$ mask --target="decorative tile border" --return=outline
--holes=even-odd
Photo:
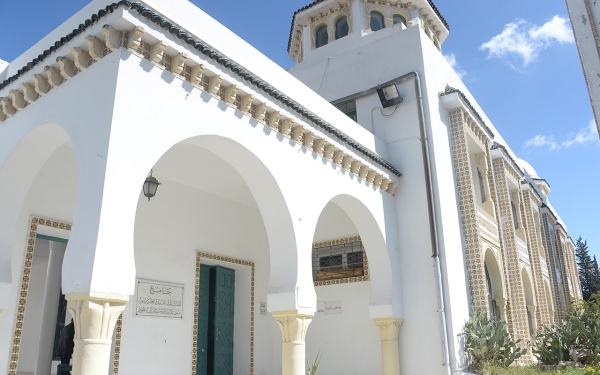
[[[47,219],[32,217],[30,224],[30,228],[28,236],[26,253],[24,263],[21,281],[21,285],[18,303],[17,313],[8,370],[8,375],[16,375],[21,341],[28,290],[31,274],[37,230],[39,225],[71,231],[71,224],[64,223]]]
[[[364,275],[362,276],[342,278],[338,279],[330,280],[318,281],[314,281],[314,286],[334,285],[338,284],[342,284],[356,282],[362,282],[370,280],[369,275],[369,271],[368,258],[363,245],[362,245],[363,259]],[[313,250],[315,249],[349,243],[362,241],[360,236],[354,236],[356,237],[351,237],[328,241],[320,242],[313,244]]]
[[[529,325],[527,317],[527,311],[524,292],[516,240],[515,241],[516,234],[513,222],[513,217],[508,180],[512,167],[505,159],[500,157],[493,160],[494,175],[496,179],[498,217],[507,219],[498,223],[501,228],[501,241],[506,252],[507,256],[506,262],[508,275],[507,279],[509,291],[509,302],[511,318],[511,324],[509,328],[514,339],[522,339],[520,346],[525,349],[528,349],[529,335]],[[533,360],[530,350],[526,353],[522,358],[523,363],[529,363]],[[519,191],[519,196],[523,195]]]
[[[255,291],[255,263],[250,261],[241,260],[236,258],[229,257],[202,252],[197,252],[196,257],[195,297],[194,304],[193,342],[192,349],[192,374],[196,374],[198,342],[198,311],[199,307],[198,302],[200,291],[199,287],[201,259],[203,258],[237,264],[245,266],[251,267],[251,291],[250,336],[250,375],[254,375],[254,318],[255,312],[254,303],[255,299],[254,295]]]
[[[18,362],[23,325],[29,285],[35,245],[38,226],[43,226],[71,231],[72,225],[67,223],[36,217],[31,219],[27,243],[27,247],[22,276],[21,289],[18,302],[17,315],[9,364],[8,375],[16,375]],[[115,346],[113,366],[114,374],[118,374],[120,351],[120,344],[122,325],[122,316],[118,319],[117,326],[117,338],[115,342]]]
[[[480,309],[489,312],[487,283],[485,277],[484,260],[481,250],[481,239],[479,217],[476,209],[474,184],[468,147],[467,132],[468,122],[467,115],[461,108],[449,111],[451,124],[452,140],[452,150],[458,194],[459,206],[462,218],[462,229],[465,240],[465,254],[471,302],[474,308]]]

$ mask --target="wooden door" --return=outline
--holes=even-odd
[[[215,271],[216,275],[215,279],[214,322],[214,359],[213,364],[214,368],[213,375],[233,375],[233,350],[234,314],[235,280],[235,271],[230,269],[219,267],[215,267]]]
[[[210,277],[211,267],[203,265],[201,265],[199,281],[198,312],[197,352],[197,356],[196,375],[208,375],[208,359],[209,345],[208,334],[209,322],[210,300],[209,296],[210,290]]]

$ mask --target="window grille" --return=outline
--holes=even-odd
[[[169,55],[163,52],[162,58],[159,64],[163,66],[166,70],[170,71],[171,70],[172,56]]]
[[[203,73],[201,80],[201,85],[203,89],[203,90],[207,91],[209,88],[209,77],[204,74]]]
[[[313,279],[316,285],[321,285],[332,284],[331,280],[336,280],[335,284],[340,282],[360,281],[364,281],[368,280],[368,268],[366,255],[360,237],[355,238],[331,241],[320,243],[313,245],[313,251],[312,256],[313,264]]]
[[[353,120],[357,122],[357,115],[356,104],[354,100],[349,100],[351,101],[342,102],[344,103],[335,104],[336,109],[337,108]]]
[[[182,70],[182,75],[185,79],[187,81],[191,83],[191,68],[189,65],[185,65],[184,63],[183,72]]]
[[[144,58],[149,59],[150,57],[150,51],[151,47],[150,44],[142,40],[139,45],[138,49],[136,52],[143,56]]]

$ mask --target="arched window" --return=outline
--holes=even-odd
[[[494,300],[492,283],[490,275],[488,269],[487,264],[484,265],[485,269],[485,273],[488,290],[488,305],[490,312],[490,317],[494,319],[499,319],[499,316],[496,305]]]
[[[327,27],[326,25],[322,25],[317,28],[315,36],[316,38],[316,48],[318,48],[328,44],[328,34]]]
[[[377,31],[382,29],[385,28],[384,18],[382,14],[378,12],[374,11],[371,14],[370,26],[372,31]]]
[[[407,26],[407,22],[405,18],[402,15],[396,14],[393,17],[393,25],[401,23],[405,25],[403,26]]]
[[[342,17],[336,22],[335,35],[336,40],[344,37],[348,35],[349,31],[349,29],[348,20],[346,16]]]

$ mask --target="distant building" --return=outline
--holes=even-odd
[[[600,115],[600,35],[598,29],[600,26],[600,5],[596,1],[586,0],[566,0],[567,6],[569,13],[586,81],[597,126],[600,134],[600,124],[598,116]]]
[[[478,308],[508,323],[509,332],[524,345],[541,326],[557,321],[573,299],[582,298],[573,247],[565,225],[549,201],[550,185],[526,162],[515,155],[440,52],[450,28],[431,1],[319,0],[294,13],[288,50],[296,65],[286,71],[186,0],[149,0],[111,5],[95,0],[2,69],[0,80],[0,366],[10,374],[55,374],[59,332],[73,317],[76,334],[72,373],[80,375],[133,374],[266,374],[305,375],[305,360],[323,352],[319,371],[328,374],[464,374],[467,363],[458,338],[471,311]],[[521,361],[528,363],[534,359],[529,352]]]

